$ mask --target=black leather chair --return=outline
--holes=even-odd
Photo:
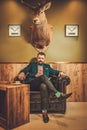
[[[56,112],[59,113],[64,114],[66,111],[66,100],[64,101],[59,102],[57,98],[51,93],[50,92],[49,97],[48,112],[53,113],[51,112],[56,113]],[[40,92],[38,91],[31,91],[30,94],[30,112],[33,113],[41,112],[41,105]],[[62,76],[58,78],[54,76],[52,76],[51,79],[52,82],[56,88],[58,90],[62,92],[66,93],[66,86],[70,84],[70,78],[67,76]]]
[[[49,100],[48,98],[49,102],[48,101],[49,105],[48,103],[49,108],[48,106],[48,112],[53,113],[57,113],[55,112],[63,114],[66,112],[66,100],[59,102],[57,98],[51,93],[49,93]],[[32,113],[36,113],[41,112],[41,104],[40,91],[30,91],[30,112]],[[70,84],[70,78],[67,76],[63,76],[59,77],[59,78],[53,75],[49,76],[52,77],[50,79],[56,88],[58,90],[62,92],[66,93],[66,86]],[[27,83],[27,77],[26,80],[21,83]],[[14,80],[18,80],[17,76]]]

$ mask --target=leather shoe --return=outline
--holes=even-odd
[[[43,114],[43,119],[44,123],[48,123],[49,122],[49,118],[47,114]]]
[[[73,93],[69,93],[67,94],[61,94],[60,98],[59,96],[58,99],[60,101],[61,101],[65,100],[71,96],[72,94]]]

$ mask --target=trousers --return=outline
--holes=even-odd
[[[30,90],[33,91],[40,91],[41,101],[41,109],[43,110],[44,109],[48,109],[48,100],[49,92],[53,92],[54,94],[58,91],[57,90],[47,76],[43,75],[40,76],[31,81],[30,86]]]

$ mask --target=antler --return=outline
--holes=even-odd
[[[34,4],[36,3],[30,2],[32,1],[26,2],[23,0],[21,0],[21,3],[25,5],[26,6],[27,6],[31,9],[33,10],[37,8],[38,7]]]
[[[51,6],[51,0],[40,0],[40,2],[37,2],[37,7],[40,8],[44,7],[47,3],[50,3]]]
[[[25,0],[21,0],[21,3],[25,5],[26,6],[27,6],[33,10],[38,10],[36,9],[41,8],[47,3],[51,1],[49,0],[42,0],[44,1],[40,0],[31,0],[27,1]]]

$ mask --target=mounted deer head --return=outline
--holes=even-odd
[[[49,45],[51,40],[51,28],[52,26],[48,24],[47,19],[45,14],[45,10],[49,9],[51,5],[51,2],[39,3],[38,2],[35,6],[35,3],[34,5],[26,3],[26,2],[23,1],[25,0],[21,0],[22,3],[26,5],[33,10],[33,23],[31,27],[31,41],[32,45],[36,48],[37,51],[45,51]]]

